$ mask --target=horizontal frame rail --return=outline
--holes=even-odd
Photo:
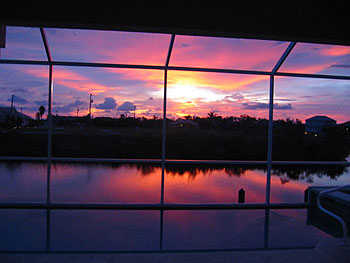
[[[210,249],[190,249],[186,250],[182,249],[169,249],[147,250],[52,250],[48,251],[44,250],[0,250],[0,254],[138,254],[161,253],[190,253],[207,252],[211,253],[220,252],[247,251],[259,251],[280,250],[284,250],[307,249],[314,249],[314,246],[300,246],[296,247],[262,247],[244,248],[240,248],[214,249],[216,248]]]
[[[305,209],[310,208],[310,204],[306,203],[272,203],[268,204],[264,203],[238,204],[105,204],[101,203],[93,204],[68,204],[52,203],[48,204],[42,203],[0,203],[0,209],[41,209],[64,210],[247,210],[270,209]]]
[[[26,60],[22,60],[0,59],[0,64],[9,64],[32,65],[45,65],[62,66],[85,67],[114,68],[134,69],[157,70],[165,70],[167,66],[147,65],[124,64],[102,63],[78,62],[56,61],[49,62],[49,61]],[[267,76],[271,75],[271,72],[267,71],[242,70],[236,69],[205,68],[191,67],[168,66],[167,70],[200,72],[215,73],[238,74],[258,75],[262,75]],[[325,79],[350,80],[350,76],[335,75],[315,74],[300,73],[284,72],[277,72],[273,75],[277,76],[292,77],[312,78]]]
[[[52,157],[51,160],[53,162],[70,162],[93,163],[118,163],[123,164],[127,163],[132,164],[161,164],[162,159],[129,159],[107,158],[81,158],[59,157]],[[220,165],[267,165],[268,161],[256,161],[234,160],[196,160],[174,159],[165,159],[165,164],[197,164]],[[350,166],[350,162],[344,161],[272,161],[272,165],[319,165],[330,166],[337,165]],[[46,157],[27,157],[5,156],[0,156],[0,161],[27,161],[42,162],[46,162],[48,158]]]

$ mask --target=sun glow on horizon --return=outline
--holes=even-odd
[[[191,83],[191,82],[179,80],[176,84],[172,85],[168,88],[168,98],[180,102],[187,102],[193,100],[199,100],[203,101],[208,102],[216,101],[224,98],[225,96],[221,94],[212,91],[207,88],[203,87],[199,87],[199,86]]]

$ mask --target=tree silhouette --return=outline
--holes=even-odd
[[[215,111],[211,111],[207,114],[209,119],[213,119],[217,117],[217,113],[216,115]]]
[[[38,110],[40,110],[36,113],[36,117],[39,121],[39,119],[42,120],[42,116],[44,115],[45,111],[45,107],[44,106],[40,106]]]

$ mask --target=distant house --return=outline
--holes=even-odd
[[[316,133],[320,133],[324,132],[325,128],[333,127],[336,126],[336,121],[326,116],[315,116],[305,120],[305,128],[306,132]]]
[[[185,119],[177,119],[177,120],[172,122],[169,124],[169,128],[185,128],[190,129],[192,128],[197,129],[199,126],[199,124],[191,120]]]
[[[31,117],[20,112],[17,112],[16,108],[6,107],[0,107],[0,123],[2,123],[9,122],[11,119],[17,123],[18,123],[18,121],[22,122],[19,124],[22,126],[28,126],[30,122],[32,119]]]
[[[345,131],[350,132],[350,121],[346,122],[338,125],[341,127],[345,130]]]

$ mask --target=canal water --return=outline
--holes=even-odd
[[[145,251],[162,249],[167,250],[228,249],[238,249],[272,247],[305,247],[314,246],[329,235],[306,223],[306,209],[292,209],[288,210],[274,209],[269,211],[268,232],[266,228],[266,210],[200,211],[160,211],[120,210],[116,211],[54,210],[50,211],[50,244],[52,250],[140,250]],[[160,203],[161,167],[156,165],[69,163],[53,163],[51,171],[51,203],[140,203],[153,204]],[[172,164],[166,166],[164,196],[165,203],[189,204],[220,203],[238,203],[238,190],[245,189],[245,203],[265,203],[266,166],[197,166]],[[304,202],[304,190],[310,185],[339,185],[350,184],[350,173],[347,167],[302,167],[281,166],[273,168],[271,183],[271,202],[275,203]],[[46,230],[47,210],[0,209],[0,250],[45,250],[47,234]],[[46,163],[32,162],[0,162],[0,202],[37,203],[46,201]]]

